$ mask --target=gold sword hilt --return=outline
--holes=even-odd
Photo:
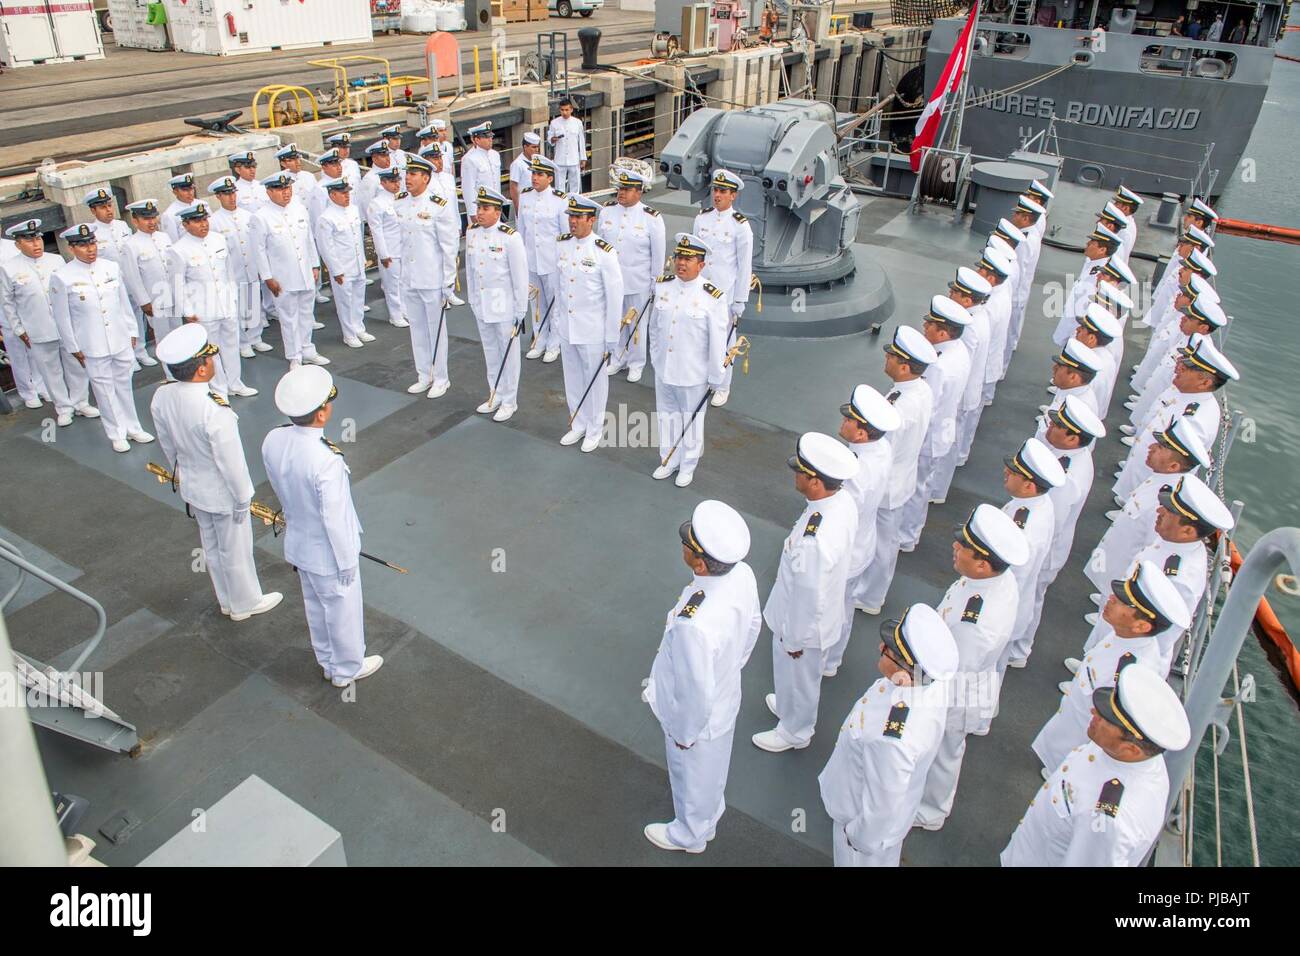
[[[748,375],[749,361],[748,357],[751,346],[750,340],[745,335],[739,335],[735,344],[728,351],[724,363],[724,368],[733,365],[737,357],[742,358],[742,374]]]

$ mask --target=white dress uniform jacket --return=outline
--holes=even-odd
[[[190,205],[190,204],[175,198],[161,214],[160,219],[160,231],[164,232],[173,243],[186,233],[179,217],[179,213]]]
[[[404,318],[404,308],[401,297],[402,261],[401,257],[402,235],[400,223],[396,215],[395,196],[382,189],[370,199],[363,213],[373,241],[386,305],[390,322]],[[383,260],[390,260],[386,268]]]
[[[52,277],[66,262],[58,255],[44,254],[34,258],[21,253],[0,263],[0,298],[6,326],[16,337],[26,334],[33,344],[59,341],[59,332],[52,309],[49,294]],[[22,347],[20,343],[6,341],[9,352]]]
[[[853,706],[839,733],[833,753],[818,778],[822,801],[835,826],[833,843],[835,866],[898,866],[902,843],[913,823],[924,782],[943,735],[947,709],[947,685],[938,681],[924,687],[899,687],[883,677],[877,680]]]
[[[605,205],[599,216],[597,232],[615,246],[622,271],[625,296],[651,291],[664,266],[666,237],[664,221],[657,211],[639,202],[635,206],[625,207],[613,201]]]
[[[355,206],[343,207],[327,199],[328,204],[317,217],[314,234],[321,259],[331,278],[341,275],[348,279],[364,278],[365,264],[361,217]]]
[[[476,147],[464,151],[461,166],[461,189],[467,217],[472,220],[476,213],[478,187],[483,186],[498,191],[501,186],[501,156],[495,149],[486,150]]]
[[[1063,314],[1054,331],[1052,338],[1055,344],[1062,347],[1068,338],[1072,337],[1077,326],[1077,317],[1083,313],[1096,290],[1097,276],[1108,260],[1104,258],[1096,260],[1085,260],[1081,275],[1077,278],[1068,294],[1064,305]]]
[[[1158,757],[1134,763],[1114,760],[1092,741],[1071,751],[1034,797],[1000,858],[1001,866],[1138,866],[1158,835],[1163,822],[1169,782],[1164,760]]]
[[[108,260],[97,260],[90,266],[74,259],[59,267],[50,280],[51,305],[59,336],[68,351],[95,358],[113,356],[131,349],[131,339],[136,333],[135,322],[120,268]]]
[[[562,342],[569,345],[601,346],[617,336],[623,297],[622,274],[614,247],[594,232],[582,240],[566,233],[560,236],[557,243],[556,276],[558,301],[552,317]]]
[[[552,146],[552,158],[557,166],[577,166],[586,159],[586,136],[583,121],[576,116],[571,116],[567,119],[562,116],[556,116],[549,122],[546,140],[559,139]]]
[[[454,205],[430,187],[418,196],[400,192],[394,206],[402,236],[402,293],[404,314],[410,325],[413,358],[420,383],[442,386],[449,383],[447,364],[447,329],[442,317],[445,296],[454,286],[456,274],[456,258],[459,236],[459,222]]]
[[[704,272],[705,278],[724,291],[733,315],[737,313],[734,306],[742,306],[748,302],[752,277],[753,234],[746,217],[733,208],[725,212],[711,208],[698,214],[694,220],[693,233],[703,240],[710,249]]]
[[[522,237],[514,228],[499,222],[488,229],[472,223],[467,231],[465,247],[467,298],[477,322],[483,347],[488,388],[497,390],[493,400],[509,406],[517,405],[519,370],[519,341],[513,330],[527,313],[529,289],[527,260]],[[500,369],[501,381],[496,381]]]
[[[236,197],[238,206],[251,214],[256,212],[264,204],[269,202],[265,186],[257,179],[247,180],[236,178]]]
[[[1034,635],[1029,629],[1034,619],[1038,579],[1047,560],[1055,527],[1054,505],[1050,495],[1046,493],[1032,497],[1012,499],[1001,508],[1022,530],[1029,548],[1029,556],[1025,563],[1009,569],[1017,584],[1019,600],[1011,639],[1000,663],[1003,670],[1007,660],[1026,660],[1031,653]]]
[[[99,257],[108,259],[122,265],[126,252],[125,246],[132,233],[130,227],[124,222],[118,219],[114,219],[107,223],[96,220],[90,223],[98,245],[98,253]]]
[[[236,277],[224,236],[218,230],[211,230],[203,240],[186,233],[168,250],[168,270],[180,294],[177,311],[181,317],[198,317],[206,326],[222,319],[234,319],[235,313]],[[217,344],[225,352],[228,343],[218,340]]]
[[[138,310],[149,304],[154,314],[151,322],[158,340],[175,326],[167,321],[179,315],[173,304],[174,285],[169,266],[169,254],[174,241],[160,229],[151,234],[137,231],[130,236],[126,244],[126,254],[119,263],[132,306]]]
[[[275,278],[284,291],[295,292],[315,290],[313,271],[319,264],[319,256],[313,235],[309,216],[305,206],[291,201],[283,207],[267,201],[254,215],[250,231],[255,259],[260,277],[263,281]]]
[[[1183,473],[1163,474],[1151,475],[1130,495],[1104,534],[1085,566],[1085,575],[1101,593],[1106,594],[1111,581],[1121,578],[1125,570],[1132,566],[1134,556],[1157,538],[1154,526],[1161,489],[1175,485]],[[1199,474],[1199,467],[1195,467],[1187,473]]]
[[[1154,431],[1163,431],[1176,416],[1185,419],[1196,428],[1208,448],[1213,448],[1221,422],[1221,409],[1215,392],[1183,393],[1172,384],[1154,404],[1149,418],[1137,435],[1114,486],[1114,494],[1124,500],[1153,473],[1146,463],[1147,450],[1154,440]]]

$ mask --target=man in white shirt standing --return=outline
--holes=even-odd
[[[501,181],[501,158],[499,153],[492,148],[494,135],[490,121],[476,125],[468,132],[474,147],[464,152],[461,163],[461,189],[467,221],[473,221],[476,211],[476,200],[478,188],[484,186],[499,192]]]
[[[89,381],[83,368],[62,345],[50,298],[50,282],[55,272],[65,264],[61,256],[45,254],[41,219],[29,219],[10,228],[6,234],[16,242],[18,254],[0,260],[0,313],[6,333],[6,347],[12,362],[14,354],[22,353],[54,403],[58,428],[70,425],[75,414],[85,417],[98,417],[98,412],[89,403]]]
[[[559,115],[552,119],[547,129],[547,140],[551,146],[552,156],[557,167],[556,189],[560,194],[582,192],[581,172],[587,168],[587,148],[585,128],[582,120],[574,116],[574,104],[567,98],[559,103]]]
[[[177,241],[183,233],[179,217],[180,210],[192,204],[196,197],[196,186],[192,173],[185,173],[173,177],[168,181],[175,198],[163,212],[161,218],[161,225],[168,238],[173,242]]]
[[[381,283],[390,325],[399,328],[406,328],[410,326],[405,318],[402,300],[402,237],[400,224],[396,215],[395,200],[400,191],[400,173],[392,167],[379,171],[378,179],[381,188],[371,196],[365,214],[366,223],[369,228],[378,262]]]
[[[316,219],[315,236],[322,263],[333,285],[335,306],[345,345],[350,348],[360,348],[375,338],[364,328],[365,259],[361,218],[351,201],[351,187],[345,177],[324,180],[323,186],[328,204]]]
[[[752,260],[753,236],[747,218],[732,207],[745,184],[740,177],[724,169],[716,169],[713,174],[711,194],[714,205],[695,216],[694,231],[715,252],[710,260],[706,278],[724,292],[731,320],[728,348],[739,333],[739,322],[747,305],[752,279]],[[722,387],[715,392],[710,404],[716,407],[724,405],[728,399],[734,370],[728,367]]]
[[[535,320],[532,345],[524,357],[530,359],[541,357],[544,363],[550,363],[559,358],[560,348],[554,317],[550,314],[556,291],[556,261],[558,237],[567,231],[567,205],[565,199],[552,188],[556,165],[548,158],[539,154],[534,156],[531,167],[532,185],[521,192],[516,226],[524,240],[528,259],[530,284],[539,291],[535,301]]]
[[[303,168],[302,163],[303,154],[294,143],[289,143],[275,153],[281,170],[293,178],[293,200],[302,204],[306,208],[313,233],[318,217],[325,208],[327,201],[324,192],[315,176]],[[329,298],[325,295],[320,270],[317,270],[314,297],[316,303],[324,303]],[[323,327],[316,322],[313,315],[312,329]]]
[[[87,193],[85,201],[95,220],[91,224],[95,231],[100,257],[122,266],[127,253],[126,245],[131,233],[129,226],[116,217],[115,199],[108,189],[101,187]],[[136,361],[142,366],[151,367],[159,363],[149,355],[146,346],[146,324],[142,313],[137,318],[137,344],[134,351]]]
[[[132,385],[136,325],[120,267],[114,263],[98,259],[94,231],[85,223],[65,229],[61,234],[75,257],[57,270],[50,280],[50,303],[63,346],[86,371],[95,392],[105,431],[115,452],[124,453],[130,450],[128,439],[139,443],[153,442],[153,436],[144,431],[138,419]]]
[[[335,151],[339,157],[341,169],[341,174],[349,183],[354,191],[358,190],[362,177],[361,167],[356,160],[351,158],[351,133],[341,132],[327,137],[325,143],[326,147]]]
[[[775,729],[752,735],[754,746],[771,753],[808,747],[815,730],[824,656],[841,638],[843,600],[858,518],[857,505],[842,485],[861,470],[857,457],[839,441],[825,434],[812,432],[802,435],[787,463],[794,473],[794,486],[807,503],[784,542],[778,573],[763,610],[764,619],[773,632],[772,650],[775,693],[766,694],[765,705],[779,719]]]
[[[674,812],[673,821],[646,825],[644,835],[656,847],[696,854],[705,850],[725,809],[725,791],[737,715],[741,704],[741,676],[761,629],[762,621],[755,575],[744,561],[750,546],[750,533],[741,515],[722,501],[708,500],[699,503],[679,529],[683,561],[693,574],[666,618],[663,635],[642,695],[663,729]]]
[[[236,182],[237,205],[251,214],[255,212],[259,206],[267,201],[266,189],[257,175],[258,164],[255,155],[250,151],[230,155],[226,158]]]
[[[398,176],[399,192],[404,188],[404,172],[393,165],[386,144],[382,139],[366,147],[366,155],[371,164],[370,168],[365,172],[356,197],[359,212],[364,216],[368,215],[369,200],[381,190],[380,176],[390,171]]]
[[[393,124],[381,130],[379,134],[384,140],[388,148],[390,158],[394,167],[400,172],[404,172],[409,154],[402,148],[402,124]]]
[[[168,366],[173,380],[155,390],[150,409],[166,464],[174,477],[180,494],[198,524],[205,562],[222,613],[237,623],[275,608],[282,601],[282,593],[262,593],[254,558],[250,508],[254,489],[238,431],[238,417],[226,401],[208,387],[217,373],[213,357],[218,351],[200,323],[188,323],[173,331],[157,346],[159,355]]]
[[[481,186],[476,201],[478,215],[467,231],[465,247],[467,294],[478,327],[484,355],[489,396],[476,410],[481,414],[493,414],[495,422],[510,420],[517,408],[520,365],[519,337],[522,332],[529,301],[527,261],[522,239],[515,229],[500,221],[505,197],[497,191]]]
[[[536,132],[524,132],[520,154],[511,163],[509,169],[509,180],[510,200],[515,217],[518,218],[520,193],[531,185],[531,165],[533,157],[541,151],[541,138]]]
[[[170,271],[169,256],[172,240],[163,229],[156,205],[151,198],[128,203],[125,208],[132,218],[136,230],[125,242],[122,257],[118,261],[131,303],[138,314],[147,318],[158,342],[180,323],[174,303],[175,292]]]
[[[319,257],[306,207],[293,201],[294,179],[288,172],[281,172],[263,181],[269,201],[254,215],[250,235],[259,276],[273,296],[287,360],[293,369],[305,362],[315,365],[326,365],[330,360],[319,354],[312,343],[314,290],[319,271]]]
[[[39,370],[33,366],[27,349],[7,346],[6,350],[17,393],[27,409],[38,409],[42,407],[42,398],[51,398],[45,391]],[[24,226],[20,223],[6,229],[5,238],[0,239],[0,266],[20,256],[21,252],[14,237]],[[17,338],[17,334],[9,324],[2,309],[0,312],[0,334],[8,344]]]
[[[615,376],[624,366],[629,369],[628,382],[640,381],[646,360],[646,339],[644,313],[663,268],[666,239],[664,222],[658,211],[641,202],[644,190],[648,184],[640,173],[620,169],[615,180],[616,198],[607,203],[599,216],[598,233],[614,245],[618,255],[624,282],[623,312],[635,311],[633,317],[614,342],[608,343],[612,355],[607,372]],[[636,327],[638,317],[643,323]]]
[[[261,335],[266,324],[261,305],[261,286],[251,242],[252,215],[238,205],[237,182],[231,177],[222,177],[209,185],[209,192],[218,198],[219,208],[212,209],[210,215],[211,226],[225,239],[233,276],[237,284],[236,303],[236,316],[239,329],[239,354],[241,359],[250,359],[260,352],[270,351],[272,347],[262,341]]]

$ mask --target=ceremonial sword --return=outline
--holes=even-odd
[[[638,328],[646,310],[654,299],[653,289],[650,296],[642,307],[640,314],[637,317],[622,353],[618,360],[618,365],[621,367],[636,337]],[[630,308],[624,321],[631,317],[632,311]]]
[[[661,466],[666,466],[671,459],[689,431],[694,421],[716,390],[710,386],[696,407],[681,434],[668,453],[661,462]],[[738,356],[744,358],[743,373],[747,373],[748,363],[749,339],[741,334],[737,340],[736,344],[729,349],[723,364],[724,368],[730,367]]]

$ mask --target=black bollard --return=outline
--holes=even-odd
[[[582,53],[582,59],[581,70],[589,72],[599,70],[598,59],[598,47],[601,36],[600,29],[592,27],[579,28],[577,33]]]

